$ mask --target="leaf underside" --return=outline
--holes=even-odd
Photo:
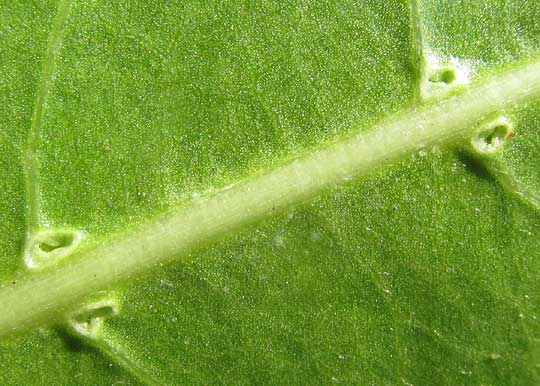
[[[71,229],[81,234],[80,250],[108,242],[127,230],[280,165],[353,133],[366,131],[384,118],[445,97],[464,68],[470,82],[480,82],[519,63],[535,60],[540,50],[540,10],[534,1],[327,1],[119,2],[65,0],[0,4],[0,281],[3,287],[17,286],[27,273],[22,254],[29,237],[44,229],[63,229],[63,237],[43,239],[43,251],[56,250],[72,238]],[[458,143],[423,148],[360,179],[354,179],[254,225],[248,225],[215,244],[202,244],[187,261],[164,264],[116,285],[103,296],[111,300],[84,311],[79,318],[3,338],[0,344],[0,383],[5,385],[186,384],[537,384],[540,380],[540,294],[540,215],[530,196],[540,190],[540,99],[533,98],[501,113],[514,125],[514,137],[489,161]],[[439,69],[458,70],[454,77]]]

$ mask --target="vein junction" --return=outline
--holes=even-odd
[[[0,335],[8,335],[37,325],[59,321],[86,298],[134,275],[145,271],[158,264],[185,257],[193,250],[243,226],[270,216],[292,206],[303,202],[353,177],[365,175],[377,168],[400,159],[425,146],[456,142],[470,137],[476,125],[489,114],[510,108],[540,94],[540,60],[515,68],[450,98],[438,102],[417,107],[386,120],[368,130],[315,150],[300,158],[236,185],[231,189],[206,197],[164,215],[147,224],[107,242],[98,244],[94,248],[76,252],[63,263],[29,274],[14,285],[5,283],[0,290],[0,302],[3,311],[0,315]]]

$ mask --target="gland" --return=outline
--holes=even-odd
[[[86,305],[71,316],[68,323],[72,330],[76,333],[89,338],[96,338],[104,321],[118,313],[118,306],[116,301],[111,298],[107,298]]]
[[[57,229],[51,228],[41,230],[29,237],[25,249],[23,259],[27,267],[31,269],[39,269],[53,265],[68,256],[71,255],[80,243],[82,236],[81,232],[70,229]]]
[[[429,82],[434,83],[443,83],[447,85],[450,85],[457,79],[456,70],[453,66],[444,66],[433,70],[429,78]]]
[[[427,55],[425,63],[425,74],[424,74],[421,88],[422,98],[428,100],[432,98],[442,97],[447,94],[457,86],[465,85],[470,83],[470,76],[471,70],[469,66],[455,58],[451,58],[444,61],[433,55]]]
[[[471,143],[474,150],[481,155],[491,155],[499,151],[503,146],[506,141],[512,137],[514,129],[513,125],[509,118],[501,116],[482,125],[473,137]]]

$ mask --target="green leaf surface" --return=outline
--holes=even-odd
[[[126,1],[122,2],[54,0],[0,3],[0,376],[1,385],[214,385],[283,384],[400,385],[524,385],[540,383],[540,152],[540,9],[533,0],[412,1]]]

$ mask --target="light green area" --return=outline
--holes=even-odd
[[[535,193],[539,187],[539,100],[514,99],[537,83],[536,72],[526,72],[527,87],[504,93],[515,80],[505,77],[516,65],[539,58],[540,11],[533,1],[417,2],[417,16],[411,18],[409,1],[330,2],[279,1],[243,2],[128,2],[74,1],[63,31],[41,126],[41,142],[35,154],[40,175],[40,225],[84,231],[80,255],[34,277],[70,272],[70,280],[59,282],[65,292],[84,274],[74,262],[93,267],[92,247],[109,248],[120,233],[153,223],[166,209],[205,207],[201,196],[275,168],[300,155],[317,159],[313,152],[325,143],[359,131],[359,138],[371,138],[366,153],[345,152],[343,160],[363,160],[365,154],[376,154],[381,168],[360,180],[342,181],[340,188],[297,207],[287,187],[303,181],[271,187],[285,207],[278,216],[247,227],[210,248],[201,233],[200,249],[192,253],[190,262],[165,264],[113,287],[120,304],[118,314],[107,319],[96,337],[82,340],[80,352],[69,348],[52,328],[30,332],[0,343],[3,383],[17,385],[135,383],[126,372],[157,384],[534,384],[539,382],[539,338],[540,217],[536,209],[500,184],[485,158],[473,155],[453,140],[448,146],[438,144],[437,126],[465,133],[487,103],[512,119],[516,135],[493,160],[507,166],[517,185]],[[49,36],[58,5],[45,3],[5,4],[1,5],[0,76],[1,185],[0,275],[8,288],[25,288],[15,270],[22,265],[22,243],[26,233],[23,159]],[[421,56],[427,46],[430,52],[471,66],[474,84],[483,85],[492,74],[498,74],[501,84],[478,95],[440,108],[442,116],[420,121],[412,137],[402,118],[418,104]],[[217,203],[212,213],[250,218],[248,192],[236,198],[234,211]],[[19,304],[53,296],[47,286],[38,287]],[[141,244],[143,237],[131,243],[143,262],[152,262]],[[381,147],[384,142],[399,162],[388,162]],[[322,157],[320,170],[332,170],[337,164]],[[417,149],[422,135],[430,145]],[[231,198],[239,185],[224,193]],[[386,117],[393,125],[376,124]],[[164,232],[173,235],[178,224]],[[45,304],[54,312],[58,303]],[[81,368],[85,378],[76,381]]]

